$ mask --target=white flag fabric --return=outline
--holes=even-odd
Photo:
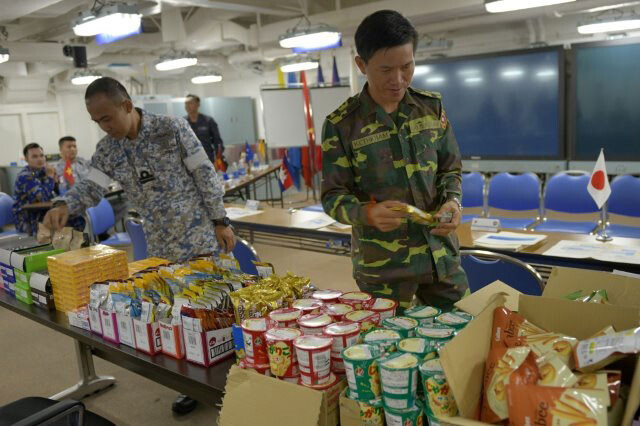
[[[611,194],[611,191],[606,170],[604,154],[602,148],[593,171],[587,188],[589,193],[594,200],[598,208],[601,209]]]

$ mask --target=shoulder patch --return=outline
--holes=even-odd
[[[428,91],[411,87],[408,89],[419,95],[420,95],[440,100],[443,98],[439,92]]]
[[[349,98],[338,107],[337,109],[327,116],[327,120],[333,124],[337,124],[350,114],[352,112],[356,110],[359,105],[359,96],[354,96]]]

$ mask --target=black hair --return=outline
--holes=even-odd
[[[388,10],[380,10],[364,18],[358,27],[355,34],[355,42],[358,55],[362,58],[365,63],[380,49],[386,49],[403,45],[412,42],[414,53],[417,46],[418,36],[417,32],[413,26],[406,18],[396,11]]]
[[[186,98],[191,98],[195,100],[199,105],[200,103],[200,97],[196,95],[192,94],[187,94]]]
[[[34,149],[42,149],[42,148],[39,144],[35,143],[28,143],[23,149],[23,154],[26,161],[28,154],[29,150]]]
[[[113,102],[120,103],[126,100],[131,100],[131,99],[125,87],[118,81],[109,77],[102,77],[92,82],[87,88],[85,94],[85,102],[97,94],[104,94],[110,98]]]
[[[58,142],[60,148],[63,144],[65,143],[63,142],[70,141],[74,141],[75,143],[76,139],[72,136],[64,136],[60,138]]]

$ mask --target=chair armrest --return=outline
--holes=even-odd
[[[84,417],[85,407],[82,402],[73,400],[63,400],[22,420],[14,424],[14,426],[36,426],[48,421],[56,419],[62,419],[74,413],[78,413],[78,424],[80,425],[84,424]]]

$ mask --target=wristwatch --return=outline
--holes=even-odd
[[[447,201],[454,201],[458,206],[460,211],[463,211],[463,208],[460,200],[458,197],[452,196],[454,197],[449,197]]]
[[[215,226],[223,226],[227,227],[230,226],[230,219],[226,216],[220,219],[213,219],[213,222]]]

